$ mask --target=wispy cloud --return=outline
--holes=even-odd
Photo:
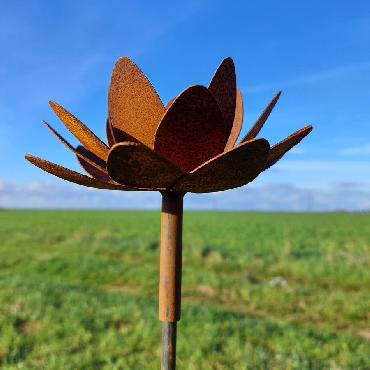
[[[137,193],[99,190],[77,186],[72,184],[43,182],[37,181],[26,183],[0,182],[0,207],[11,208],[64,208],[68,209],[81,208],[141,208],[145,209],[158,208],[160,204],[160,198],[159,193],[145,192]]]
[[[355,211],[370,210],[370,189],[355,183],[338,183],[324,188],[306,188],[283,184],[272,184],[264,186],[251,186],[220,193],[203,194],[199,195],[193,194],[187,195],[185,199],[185,209],[253,210],[274,211],[282,210],[287,211],[320,211],[343,210]],[[18,184],[6,182],[0,182],[0,206],[6,208],[33,208],[38,209],[46,208],[77,209],[83,208],[90,209],[159,209],[161,201],[159,193],[143,192],[120,192],[89,189],[67,184],[57,184],[38,182],[27,184]]]
[[[334,79],[341,78],[356,72],[362,72],[370,69],[370,62],[363,62],[361,63],[355,63],[344,65],[321,71],[314,72],[305,74],[291,79],[290,80],[276,81],[272,83],[263,84],[250,87],[246,87],[245,90],[249,92],[254,93],[279,89],[283,89],[287,88],[307,86],[311,85],[315,85],[324,81]]]
[[[273,183],[278,183],[282,181],[293,184],[297,186],[305,186],[325,188],[327,184],[343,182],[347,183],[352,182],[364,184],[370,189],[370,166],[368,161],[350,160],[322,160],[317,159],[313,160],[283,159],[265,173],[262,173],[257,180],[260,184]]]
[[[368,143],[354,147],[349,147],[344,149],[343,152],[344,155],[355,156],[366,156],[370,155],[370,143]],[[370,168],[370,163],[369,166]]]

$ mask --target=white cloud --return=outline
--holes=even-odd
[[[91,208],[158,208],[160,204],[160,198],[158,194],[149,192],[124,192],[101,190],[86,188],[71,184],[42,182],[18,183],[0,182],[0,207],[7,208]]]
[[[337,183],[330,186],[318,188],[307,188],[283,184],[273,184],[262,186],[253,185],[220,193],[204,194],[188,194],[185,198],[185,209],[217,209],[278,211],[276,210],[297,211],[317,211],[346,210],[353,211],[370,210],[370,188],[356,183]],[[0,180],[0,206],[4,208],[52,208],[123,209],[159,209],[161,201],[160,194],[156,192],[121,192],[90,189],[68,184],[59,184],[36,182],[26,184],[2,182]]]
[[[334,183],[350,182],[370,184],[370,165],[369,161],[349,160],[302,160],[284,159],[268,170],[265,174],[261,174],[258,180],[261,183],[279,183],[283,180],[285,183],[289,183],[298,186],[309,186],[313,188],[318,186],[323,187],[327,184]]]

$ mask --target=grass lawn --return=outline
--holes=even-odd
[[[178,368],[188,370],[233,369],[370,369],[370,214],[354,214],[342,213],[320,214],[232,212],[186,212],[184,221],[183,276],[183,314],[178,331]],[[0,367],[5,370],[16,369],[159,369],[161,326],[157,318],[157,305],[159,246],[159,212],[83,211],[0,211]]]

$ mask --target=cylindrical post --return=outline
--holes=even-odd
[[[176,362],[176,322],[180,320],[181,302],[181,283],[182,261],[182,227],[183,205],[183,194],[175,192],[164,192],[162,200],[161,225],[160,273],[159,290],[159,320],[163,321],[162,344],[162,353],[161,370],[174,370]]]
[[[164,321],[162,325],[162,347],[161,370],[172,370],[176,368],[176,340],[177,322],[170,322]]]

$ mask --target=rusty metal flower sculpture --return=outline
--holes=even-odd
[[[176,322],[180,319],[182,215],[183,197],[186,192],[201,193],[221,191],[242,186],[254,180],[259,174],[273,165],[288,151],[299,142],[313,129],[308,125],[271,147],[265,138],[256,138],[280,96],[280,92],[272,99],[256,122],[237,145],[236,142],[241,130],[243,118],[242,94],[236,86],[235,66],[231,58],[224,59],[216,71],[208,87],[197,85],[188,87],[165,106],[144,74],[130,59],[125,57],[118,60],[113,70],[108,95],[108,116],[106,124],[107,144],[102,141],[80,121],[59,104],[50,100],[50,105],[56,114],[82,145],[73,147],[48,124],[44,123],[76,156],[79,163],[89,176],[84,175],[31,155],[26,155],[27,160],[44,170],[65,180],[89,187],[116,190],[152,190],[161,191],[163,198],[162,206],[159,317],[164,322],[162,369],[175,369]]]

